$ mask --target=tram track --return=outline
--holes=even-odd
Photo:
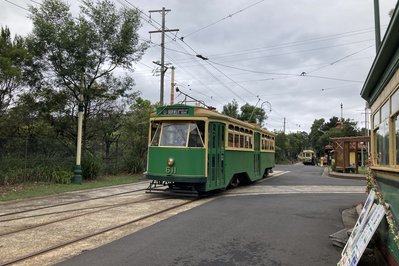
[[[24,213],[37,211],[40,210],[52,208],[69,205],[74,204],[81,203],[89,201],[107,198],[117,196],[124,195],[137,192],[145,191],[147,189],[145,188],[141,189],[140,189],[118,193],[108,195],[81,200],[77,200],[68,202],[61,203],[50,205],[43,206],[41,207],[24,210],[13,212],[8,213],[0,214],[0,218]]]
[[[1,265],[10,265],[28,260],[50,252],[55,251],[59,249],[79,242],[84,240],[110,232],[114,230],[120,229],[129,225],[159,216],[168,212],[172,211],[190,204],[200,199],[195,198],[158,211],[137,218],[112,226],[102,229],[93,233],[90,233],[77,238],[53,245],[31,253],[12,259],[0,264]]]
[[[112,204],[105,206],[101,206],[89,207],[81,209],[70,210],[55,212],[57,213],[43,214],[26,217],[21,217],[13,219],[7,221],[13,221],[17,219],[22,219],[35,218],[39,216],[67,213],[73,211],[85,210],[92,209],[103,208],[101,209],[89,212],[83,213],[78,214],[67,217],[46,222],[31,226],[25,227],[21,229],[11,231],[3,233],[0,233],[0,237],[18,233],[25,231],[30,230],[55,223],[62,222],[76,218],[109,210],[111,209],[129,205],[134,204],[163,200],[163,198],[150,199],[152,200],[143,199],[127,202],[116,204]],[[0,222],[6,222],[4,220]]]

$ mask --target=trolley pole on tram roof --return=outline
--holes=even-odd
[[[150,10],[149,12],[151,13],[156,12],[161,13],[162,18],[162,22],[161,29],[159,30],[153,31],[149,31],[150,35],[152,33],[161,33],[161,67],[160,88],[160,104],[164,106],[164,76],[165,72],[164,59],[165,37],[165,32],[168,32],[179,31],[179,29],[165,29],[165,18],[166,12],[172,11],[169,9],[165,9],[165,7],[164,7],[160,10]]]

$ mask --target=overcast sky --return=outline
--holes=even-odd
[[[169,33],[166,38],[166,62],[176,67],[175,78],[178,87],[186,93],[205,102],[221,111],[223,106],[235,99],[240,106],[246,103],[263,107],[267,113],[266,128],[272,130],[283,130],[285,116],[287,132],[309,131],[314,119],[324,118],[327,120],[333,116],[341,117],[341,102],[343,106],[343,116],[357,121],[359,127],[364,127],[364,114],[365,102],[360,96],[360,92],[376,53],[375,45],[373,0],[337,0],[333,1],[321,0],[274,0],[245,0],[170,0],[114,0],[116,6],[136,7],[143,11],[140,35],[143,40],[150,40],[148,31],[157,30],[161,21],[161,13],[152,13],[150,22],[148,10],[171,9],[166,16],[166,27],[170,29],[179,29],[179,33]],[[159,101],[159,76],[153,75],[154,61],[160,60],[160,34],[152,34],[151,38],[152,44],[132,74],[136,83],[136,88],[142,92],[142,97],[153,102]],[[32,28],[27,11],[4,0],[0,0],[0,25],[10,27],[12,34],[27,35]],[[390,19],[388,13],[396,4],[397,0],[380,0],[381,31],[383,35]],[[165,103],[170,101],[170,73],[168,69],[165,79]],[[23,7],[37,4],[42,0],[7,0]],[[76,14],[80,2],[69,0],[72,9]],[[196,53],[206,57],[207,61],[197,58]],[[174,101],[183,100],[182,95]]]

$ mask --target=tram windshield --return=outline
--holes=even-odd
[[[160,122],[153,123],[151,133],[152,137],[151,146],[174,147],[204,147],[204,143],[203,139],[204,135],[204,122],[200,121],[201,122],[166,122],[158,123]]]

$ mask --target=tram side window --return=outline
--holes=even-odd
[[[244,148],[244,136],[242,135],[240,135],[240,148]]]
[[[237,127],[235,127],[234,142],[234,147],[239,148],[239,137],[240,139],[239,128]]]
[[[155,122],[151,124],[151,146],[157,146],[159,145],[160,133],[161,130],[159,129],[161,128],[160,123],[156,122]]]
[[[251,129],[249,132],[250,135],[249,140],[249,148],[252,149],[253,147],[253,132]]]
[[[245,136],[245,148],[249,148],[249,139],[250,137],[249,136]]]
[[[190,124],[190,131],[189,136],[188,147],[203,147],[203,143],[201,137],[199,129],[195,123],[191,123],[193,124]]]
[[[228,147],[234,147],[234,133],[230,131],[228,133]]]

